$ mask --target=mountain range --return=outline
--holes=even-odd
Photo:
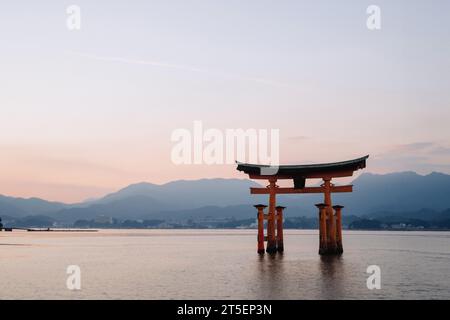
[[[0,218],[22,218],[28,216],[45,216],[64,223],[70,223],[83,219],[89,220],[101,216],[105,216],[120,219],[161,219],[166,220],[189,219],[214,219],[227,218],[246,219],[255,217],[255,210],[252,205],[258,203],[266,203],[268,197],[249,195],[249,187],[262,186],[255,182],[243,179],[201,179],[199,180],[179,180],[160,185],[145,182],[133,184],[99,199],[76,204],[67,204],[34,198],[28,199],[0,196]],[[434,217],[440,214],[435,212],[450,208],[450,176],[442,173],[432,173],[424,176],[413,172],[402,172],[381,175],[368,173],[362,174],[352,182],[354,189],[353,193],[332,195],[334,203],[344,205],[343,215],[370,216],[380,216],[399,215],[410,212],[423,219]],[[300,194],[302,195],[282,195],[277,198],[279,204],[287,206],[286,216],[295,216],[315,217],[317,213],[314,204],[323,201],[322,195]]]

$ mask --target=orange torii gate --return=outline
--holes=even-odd
[[[317,204],[319,211],[319,255],[343,253],[342,238],[342,206],[338,205],[332,206],[331,193],[344,192],[352,192],[353,185],[336,186],[330,181],[335,178],[352,176],[355,171],[366,167],[368,155],[357,159],[332,163],[301,165],[281,165],[274,169],[267,165],[246,164],[237,162],[237,170],[248,174],[250,179],[264,179],[269,181],[267,188],[250,188],[251,194],[269,194],[269,206],[268,213],[264,215],[264,210],[267,206],[260,204],[255,206],[258,211],[258,253],[263,254],[265,251],[269,253],[280,252],[284,251],[283,238],[283,206],[276,206],[276,194],[324,193],[324,203]],[[306,179],[318,179],[323,179],[323,184],[318,187],[305,187]],[[275,183],[280,179],[292,179],[295,187],[280,187]],[[267,220],[267,237],[264,236],[264,220]],[[267,241],[267,247],[264,251],[264,241]]]

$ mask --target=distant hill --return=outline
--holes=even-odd
[[[133,184],[99,199],[76,205],[70,205],[38,199],[25,199],[0,196],[0,216],[21,217],[33,215],[44,215],[68,223],[82,219],[89,220],[102,215],[122,219],[196,219],[233,217],[237,219],[245,219],[254,217],[255,211],[252,205],[258,203],[267,203],[267,196],[250,196],[248,188],[261,185],[249,180],[239,179],[202,179],[200,180],[181,180],[159,185],[144,182]],[[447,214],[442,212],[450,207],[450,175],[435,173],[422,176],[412,172],[404,172],[380,175],[368,173],[363,174],[353,181],[354,193],[333,195],[334,204],[344,205],[343,214],[368,217],[407,216],[414,219],[431,220]],[[323,195],[284,195],[277,198],[279,204],[287,206],[286,217],[317,217],[317,211],[313,204],[323,201]]]
[[[403,172],[380,175],[367,173],[363,174],[353,181],[354,187],[354,192],[350,194],[339,194],[334,197],[336,201],[346,206],[343,213],[358,215],[365,215],[377,212],[387,211],[391,212],[412,212],[425,208],[433,210],[440,211],[450,208],[450,175],[435,172],[423,176],[413,172]]]
[[[11,197],[0,195],[0,216],[10,216],[17,217],[31,215],[39,215],[43,214],[54,213],[63,209],[69,207],[69,205],[63,203],[46,201],[38,198],[31,198],[27,199],[21,198]]]
[[[423,208],[415,211],[380,211],[369,213],[366,217],[374,219],[379,219],[385,221],[393,220],[394,221],[404,218],[410,219],[414,219],[426,221],[440,221],[450,219],[450,208],[442,211],[437,211],[435,210]]]
[[[179,180],[160,185],[142,182],[137,184],[133,184],[95,201],[91,201],[88,206],[67,208],[52,214],[51,216],[66,222],[82,219],[91,219],[101,215],[126,219],[158,218],[173,219],[177,217],[184,217],[194,210],[206,210],[202,208],[213,206],[217,208],[245,204],[249,207],[256,199],[249,196],[249,188],[261,185],[249,180],[239,179],[202,179],[200,180]],[[213,215],[218,213],[213,211]]]
[[[105,204],[126,199],[132,196],[139,196],[150,197],[156,200],[161,204],[167,206],[160,208],[168,210],[196,208],[209,205],[222,206],[249,203],[253,201],[249,196],[249,188],[262,186],[252,181],[243,179],[219,179],[179,180],[160,185],[143,182],[137,184],[133,184],[93,202],[96,204]]]

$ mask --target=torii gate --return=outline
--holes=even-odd
[[[237,162],[237,170],[248,174],[250,179],[264,179],[269,181],[267,188],[250,188],[250,194],[269,194],[269,205],[268,214],[264,214],[265,205],[255,205],[258,211],[258,253],[262,255],[265,251],[269,253],[282,252],[284,248],[283,243],[283,219],[282,215],[284,207],[276,205],[276,194],[319,193],[324,193],[324,203],[316,204],[319,209],[319,254],[343,254],[342,237],[342,206],[338,205],[332,206],[331,193],[344,192],[352,192],[353,185],[336,186],[330,181],[335,178],[352,176],[355,171],[366,167],[368,155],[357,159],[332,163],[300,165],[280,165],[274,174],[269,173],[271,167],[267,165],[246,164]],[[306,179],[313,179],[318,177],[324,181],[320,187],[305,187]],[[276,185],[277,179],[292,179],[295,187],[280,187]],[[264,219],[267,219],[267,237],[264,236]],[[267,247],[264,251],[264,241],[267,241]]]

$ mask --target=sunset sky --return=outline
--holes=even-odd
[[[194,120],[202,121],[205,128],[230,129],[280,129],[281,163],[307,163],[345,160],[371,154],[366,172],[384,173],[410,170],[425,174],[435,171],[450,173],[450,1],[423,1],[216,1],[212,0],[118,1],[27,1],[17,0],[1,4],[0,17],[0,151],[0,194],[72,202],[100,196],[130,184],[142,181],[161,183],[173,180],[221,177],[246,178],[231,165],[174,165],[171,160],[171,133],[178,128],[192,129]],[[68,31],[66,8],[74,3],[81,8],[81,30]],[[381,9],[381,30],[370,30],[366,27],[367,7],[376,3]]]

